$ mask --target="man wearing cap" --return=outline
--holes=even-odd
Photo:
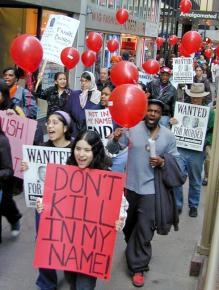
[[[175,103],[177,99],[177,92],[175,88],[171,83],[169,80],[172,72],[170,68],[163,66],[160,70],[160,75],[159,79],[155,79],[148,83],[147,86],[147,90],[150,94],[149,98],[161,100],[164,104],[164,107],[161,120],[160,121],[161,124],[167,127],[169,125],[169,121],[171,117],[173,117],[174,113]]]
[[[206,133],[204,151],[198,151],[190,149],[182,148],[177,147],[180,154],[181,167],[185,175],[188,175],[189,181],[188,203],[189,209],[189,217],[197,217],[198,213],[198,208],[200,197],[202,181],[202,172],[205,155],[205,150],[206,146],[211,146],[214,120],[214,111],[210,109],[210,114]],[[189,97],[191,97],[191,103],[195,105],[203,105],[204,98],[208,95],[208,92],[205,92],[204,83],[194,83],[191,85],[191,89],[186,89],[186,92]],[[178,211],[180,213],[182,212],[183,204],[183,190],[182,186],[175,188],[175,194]],[[192,126],[195,131],[197,125],[198,117],[193,116],[192,122]],[[172,124],[177,123],[177,121],[174,117],[171,121]],[[208,159],[211,158],[207,156]]]
[[[148,110],[144,120],[139,123],[134,127],[123,131],[122,139],[124,143],[126,138],[126,144],[129,144],[128,151],[127,174],[125,187],[126,191],[126,197],[129,204],[129,208],[127,212],[127,218],[124,230],[125,240],[127,244],[126,253],[127,264],[129,269],[132,273],[132,282],[135,287],[142,287],[144,284],[144,272],[149,270],[148,266],[151,258],[151,242],[155,229],[159,233],[160,228],[157,221],[157,217],[160,213],[157,206],[157,202],[159,195],[165,193],[160,190],[162,187],[157,179],[157,173],[160,177],[163,173],[168,171],[168,175],[171,176],[171,180],[177,183],[177,177],[171,175],[179,172],[178,165],[175,159],[178,155],[175,138],[170,130],[159,124],[164,106],[161,100],[153,99],[149,99],[148,106]],[[168,212],[171,216],[171,221],[168,226],[166,223],[167,219],[162,219],[162,225],[167,225],[168,230],[164,233],[167,234],[174,221],[178,222],[178,217],[173,209],[175,202],[173,190],[172,193],[172,205],[168,206]],[[159,200],[159,204],[162,208],[161,211],[165,212],[164,206],[169,205],[169,201]],[[175,161],[174,165],[169,167],[167,155]],[[114,142],[118,142],[120,135],[114,136]]]

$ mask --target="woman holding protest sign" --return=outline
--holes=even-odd
[[[48,118],[46,125],[49,140],[41,145],[42,146],[48,147],[67,148],[71,148],[72,145],[71,140],[71,119],[67,112],[61,111],[56,111],[51,114]],[[42,290],[55,290],[57,286],[57,277],[56,270],[48,269],[39,269],[39,275],[36,282],[37,286]],[[28,164],[23,161],[21,165],[21,171],[28,170]],[[40,215],[36,212],[36,230],[38,233],[38,230]]]
[[[104,170],[108,170],[111,165],[111,161],[107,155],[106,155],[104,147],[99,134],[94,131],[82,131],[77,136],[72,147],[71,154],[67,162],[68,165],[78,166],[81,169],[89,168],[94,169]],[[73,272],[65,271],[65,275],[66,279],[70,285],[70,290],[93,290],[96,286],[96,282],[97,278],[89,275],[78,272]],[[115,229],[118,231],[122,230],[124,223],[124,219],[118,219],[115,224]],[[43,209],[43,205],[41,200],[38,200],[37,204],[37,208],[40,213]]]
[[[13,169],[11,153],[10,145],[8,139],[3,132],[0,123],[0,243],[1,241],[1,217],[4,216],[6,217],[11,226],[11,237],[17,237],[20,232],[20,221],[21,215],[13,199],[12,190],[12,184],[11,179],[13,176]]]
[[[68,88],[67,75],[63,72],[57,72],[54,77],[54,86],[52,86],[44,90],[37,90],[36,95],[38,97],[47,101],[48,105],[47,116],[51,115],[54,112],[58,110],[63,110],[65,106],[71,92],[71,89]],[[38,80],[42,81],[42,75],[40,74],[39,73]]]

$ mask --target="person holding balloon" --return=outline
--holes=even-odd
[[[48,104],[47,116],[51,115],[54,112],[58,110],[63,110],[69,97],[71,93],[71,89],[68,88],[68,83],[66,74],[63,72],[57,72],[54,77],[54,86],[52,86],[44,90],[40,90],[35,94],[40,98],[46,100]],[[42,77],[40,73],[37,80],[42,80]]]
[[[68,99],[64,110],[71,116],[73,122],[72,129],[73,130],[72,137],[75,138],[79,132],[86,128],[86,124],[85,109],[99,109],[100,107],[100,97],[101,93],[97,88],[95,80],[94,74],[88,71],[84,71],[81,76],[80,83],[81,81],[81,89],[72,91]]]
[[[127,144],[131,144],[128,149],[127,175],[125,187],[127,200],[129,204],[125,226],[123,230],[127,244],[125,253],[128,267],[132,274],[132,282],[135,287],[142,287],[144,284],[144,272],[149,270],[149,264],[151,257],[151,243],[155,229],[158,234],[167,234],[170,230],[172,224],[177,231],[178,223],[178,215],[175,203],[173,188],[178,184],[183,184],[184,180],[177,162],[179,154],[177,150],[175,137],[170,130],[159,124],[162,115],[162,111],[165,107],[164,103],[160,100],[156,99],[149,99],[147,113],[143,121],[141,121],[134,127],[124,130],[113,139],[117,143],[121,136],[126,137]]]

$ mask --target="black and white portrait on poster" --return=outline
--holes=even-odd
[[[44,147],[40,146],[33,146],[23,145],[23,161],[27,162],[28,166],[28,170],[24,171],[24,189],[26,205],[28,207],[35,207],[36,198],[43,196],[44,184],[45,181],[47,164],[49,163],[62,164],[66,164],[66,162],[71,153],[71,149],[69,148]]]
[[[187,58],[182,58],[178,57],[180,58],[173,58],[173,80],[175,83],[182,84],[192,84],[193,82],[193,60],[191,57]]]
[[[172,126],[172,131],[176,137],[177,147],[179,147],[199,151],[203,150],[207,127],[209,117],[210,107],[203,106],[190,104],[188,103],[176,102],[174,116],[177,119],[178,123]]]

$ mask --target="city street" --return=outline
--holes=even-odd
[[[200,206],[198,218],[192,218],[188,216],[188,209],[185,203],[182,215],[180,217],[180,230],[177,232],[172,231],[168,236],[161,236],[155,235],[152,245],[153,250],[152,259],[150,265],[150,271],[145,274],[145,286],[141,289],[150,290],[196,290],[197,278],[189,276],[190,263],[196,244],[200,239],[203,215],[203,197],[206,193],[202,191],[202,203]],[[21,235],[16,240],[12,240],[10,236],[10,227],[4,218],[3,225],[2,243],[0,246],[0,290],[36,290],[35,281],[37,274],[37,270],[33,268],[34,242],[34,211],[25,207],[22,194],[15,197],[17,203],[23,214]],[[126,266],[124,255],[125,244],[121,232],[117,238],[112,271],[110,282],[98,281],[96,289],[115,290],[137,289],[132,284]],[[59,283],[58,290],[68,290],[69,288],[63,278],[63,274],[59,271]]]

